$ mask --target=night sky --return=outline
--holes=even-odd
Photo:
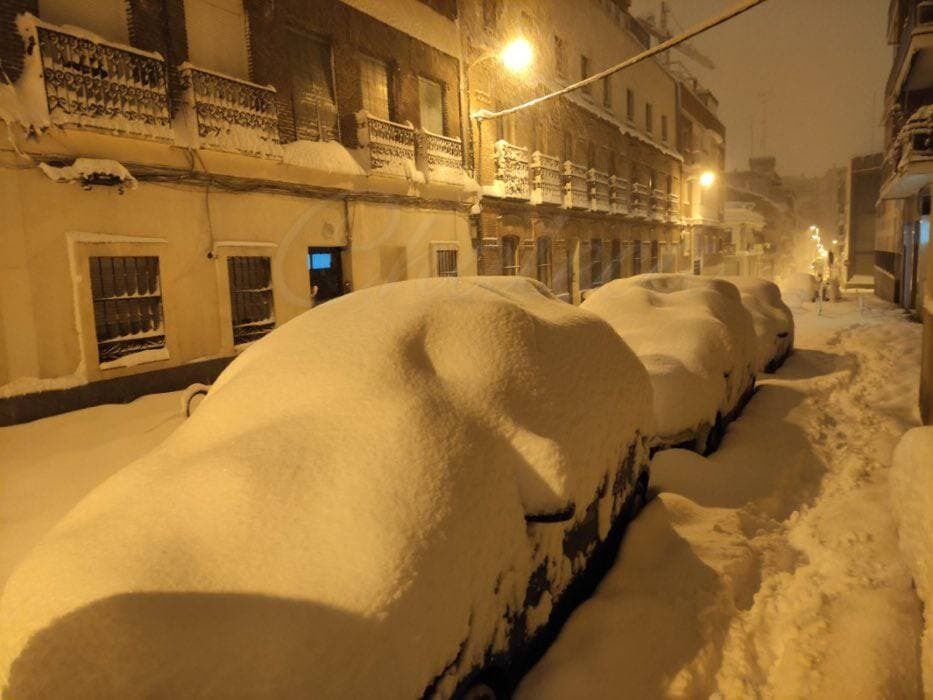
[[[817,175],[831,166],[845,164],[850,157],[883,149],[882,119],[885,83],[891,65],[892,49],[885,40],[888,0],[769,0],[748,13],[695,39],[693,44],[715,62],[717,68],[710,72],[675,51],[671,59],[683,61],[720,100],[720,117],[727,128],[727,169],[745,168],[750,152],[751,135],[754,122],[754,155],[777,155],[779,173]],[[669,0],[674,18],[684,29],[735,4],[735,0]],[[633,0],[632,13],[638,16],[659,10],[660,0]]]

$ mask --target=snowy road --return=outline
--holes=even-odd
[[[659,494],[630,529],[618,561],[594,597],[576,612],[555,645],[523,682],[519,698],[790,697],[919,697],[920,605],[898,550],[888,476],[892,449],[904,430],[919,423],[916,406],[921,327],[904,320],[897,311],[872,297],[862,317],[853,301],[827,306],[822,317],[810,306],[796,310],[798,351],[775,376],[766,377],[741,418],[731,427],[720,450],[708,459],[676,450],[656,457],[652,479]]]

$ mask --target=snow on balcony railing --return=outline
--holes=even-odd
[[[629,211],[629,205],[630,201],[629,194],[630,187],[628,181],[622,178],[615,176],[610,176],[611,198],[611,212],[618,214],[627,214]]]
[[[595,169],[590,169],[587,173],[587,178],[590,207],[591,211],[610,212],[612,208],[610,176],[606,173]]]
[[[563,202],[562,177],[562,171],[559,159],[536,150],[532,155],[531,166],[532,188],[531,198],[533,203],[538,204],[546,203],[559,205]]]
[[[906,122],[886,154],[883,166],[883,180],[887,181],[902,171],[912,163],[923,162],[933,159],[933,105],[927,105],[916,110]]]
[[[29,15],[22,15],[18,20],[19,30],[36,53],[27,57],[24,73],[41,76],[50,124],[66,128],[82,128],[129,136],[168,140],[172,138],[167,93],[166,65],[161,56],[104,40],[91,33],[72,27],[59,27],[41,21]]]
[[[641,183],[637,182],[632,185],[631,192],[631,198],[630,211],[632,215],[639,218],[643,218],[647,217],[648,211],[648,187]]]
[[[460,139],[432,133],[422,130],[416,134],[418,168],[430,179],[434,176],[436,178],[446,179],[455,174],[462,177],[463,169],[463,151]]]
[[[415,132],[411,123],[401,124],[375,117],[362,110],[356,114],[358,144],[368,150],[370,171],[375,173],[392,175],[414,179],[423,179],[423,175],[415,168]]]
[[[281,156],[282,150],[279,141],[278,124],[274,88],[255,84],[188,64],[181,64],[180,74],[198,145],[202,148],[270,157]]]
[[[587,171],[585,167],[568,160],[564,162],[564,206],[567,208],[577,208],[588,209],[590,205],[589,198],[589,187],[587,179]]]
[[[649,217],[655,221],[662,221],[666,220],[668,207],[667,200],[667,194],[661,190],[655,189],[650,193],[649,202]]]
[[[495,143],[495,180],[490,193],[497,197],[517,199],[530,199],[529,157],[527,149],[511,144],[504,140],[500,140]]]
[[[679,195],[675,193],[670,193],[667,198],[668,200],[668,211],[669,219],[673,222],[680,222],[681,218],[681,208]]]

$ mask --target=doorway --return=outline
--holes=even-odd
[[[345,291],[342,266],[342,247],[309,247],[307,260],[313,303],[319,304],[342,295]]]

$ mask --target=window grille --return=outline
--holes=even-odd
[[[536,245],[537,279],[550,288],[552,285],[552,250],[550,238],[543,237],[537,240]]]
[[[99,363],[105,363],[133,353],[165,347],[164,323],[159,271],[159,257],[89,257],[90,277]]]
[[[363,108],[371,115],[380,119],[390,120],[389,73],[388,64],[367,56],[360,56],[360,68],[361,88]]]
[[[506,236],[502,238],[502,274],[506,276],[514,276],[518,274],[519,267],[518,250],[518,246],[519,242],[516,236]]]
[[[442,249],[436,251],[437,277],[458,277],[457,250],[453,249]]]
[[[445,135],[445,128],[444,91],[440,83],[419,76],[419,92],[421,128],[434,134]]]
[[[255,341],[268,333],[275,327],[274,304],[271,277],[271,261],[270,257],[252,256],[234,256],[227,259],[231,304],[231,316],[234,344],[238,345]]]
[[[590,243],[591,261],[591,286],[596,286],[602,284],[603,280],[602,260],[603,246],[603,241],[600,239],[591,239]]]

